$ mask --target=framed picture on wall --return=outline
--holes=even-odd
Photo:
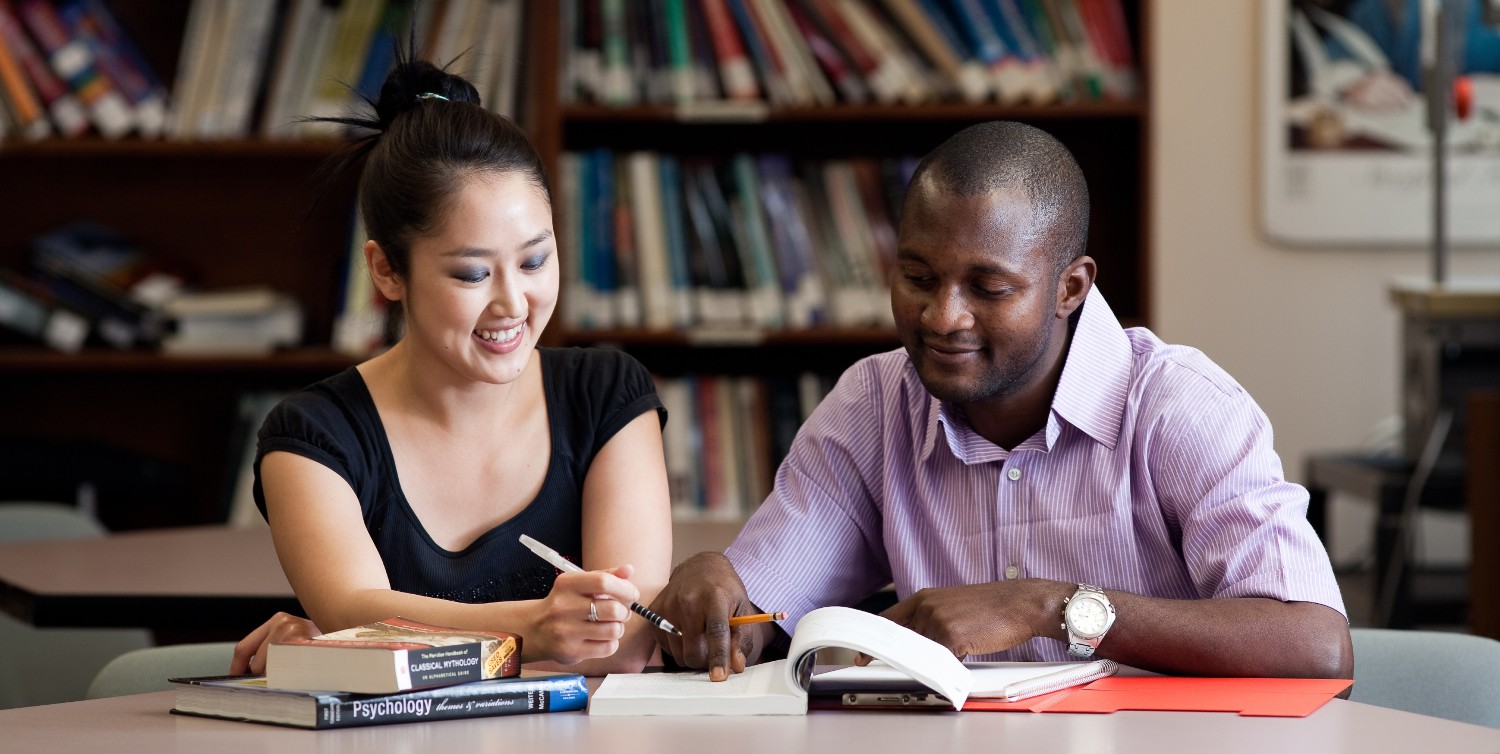
[[[1432,143],[1422,82],[1423,59],[1422,0],[1263,0],[1262,29],[1260,208],[1265,233],[1275,241],[1297,245],[1409,245],[1430,242],[1432,235]],[[1454,244],[1492,246],[1500,243],[1500,20],[1494,0],[1432,0],[1448,2],[1456,68],[1472,87],[1474,108],[1467,118],[1448,120],[1448,233]]]

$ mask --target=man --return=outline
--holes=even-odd
[[[822,605],[852,605],[892,582],[900,601],[883,615],[945,645],[958,656],[986,660],[1057,660],[1094,655],[1165,673],[1219,676],[1352,677],[1352,653],[1343,605],[1326,553],[1305,519],[1307,491],[1284,480],[1266,417],[1238,384],[1197,350],[1164,344],[1146,329],[1123,330],[1093,283],[1097,264],[1086,254],[1088,187],[1072,155],[1047,133],[1015,122],[969,127],[943,144],[917,166],[900,220],[892,305],[903,348],[853,365],[803,427],[776,478],[774,490],[724,555],[703,553],[680,565],[653,607],[684,630],[683,637],[658,635],[665,652],[719,681],[774,652],[801,616]],[[764,624],[730,628],[726,618],[763,609],[789,612],[784,628]]]

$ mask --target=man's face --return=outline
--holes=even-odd
[[[976,196],[954,196],[924,177],[911,186],[898,231],[898,259],[892,286],[892,306],[900,338],[928,391],[940,399],[960,405],[1012,396],[1045,380],[1059,354],[1062,337],[1056,336],[1058,280],[1046,235],[1033,226],[1031,203],[1022,190],[1007,188]]]

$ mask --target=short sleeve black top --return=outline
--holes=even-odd
[[[357,495],[366,527],[382,558],[393,590],[469,603],[541,598],[549,592],[557,571],[517,542],[523,532],[546,544],[576,563],[581,561],[581,499],[585,476],[595,456],[620,429],[644,412],[655,408],[664,426],[667,417],[649,372],[630,356],[606,349],[540,348],[541,370],[552,444],[550,462],[541,490],[528,506],[457,553],[436,545],[415,515],[401,489],[388,438],[364,380],[353,367],[291,395],[273,409],[259,431],[254,468],[254,498],[263,515],[267,512],[260,473],[260,461],[268,452],[287,451],[316,461],[341,475]]]

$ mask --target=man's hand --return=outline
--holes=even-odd
[[[690,558],[675,569],[668,583],[651,605],[651,609],[666,618],[682,631],[682,636],[659,631],[653,632],[664,651],[686,667],[708,670],[712,681],[726,680],[730,673],[742,673],[748,661],[756,656],[756,647],[768,644],[775,628],[767,624],[739,627],[729,627],[728,619],[732,616],[759,612],[751,603],[744,586],[729,560],[719,552],[705,552]]]
[[[1025,579],[953,587],[924,589],[882,613],[884,617],[909,628],[947,647],[958,658],[995,653],[1010,649],[1036,636],[1048,635],[1061,625],[1062,603],[1068,585],[1039,579]]]

